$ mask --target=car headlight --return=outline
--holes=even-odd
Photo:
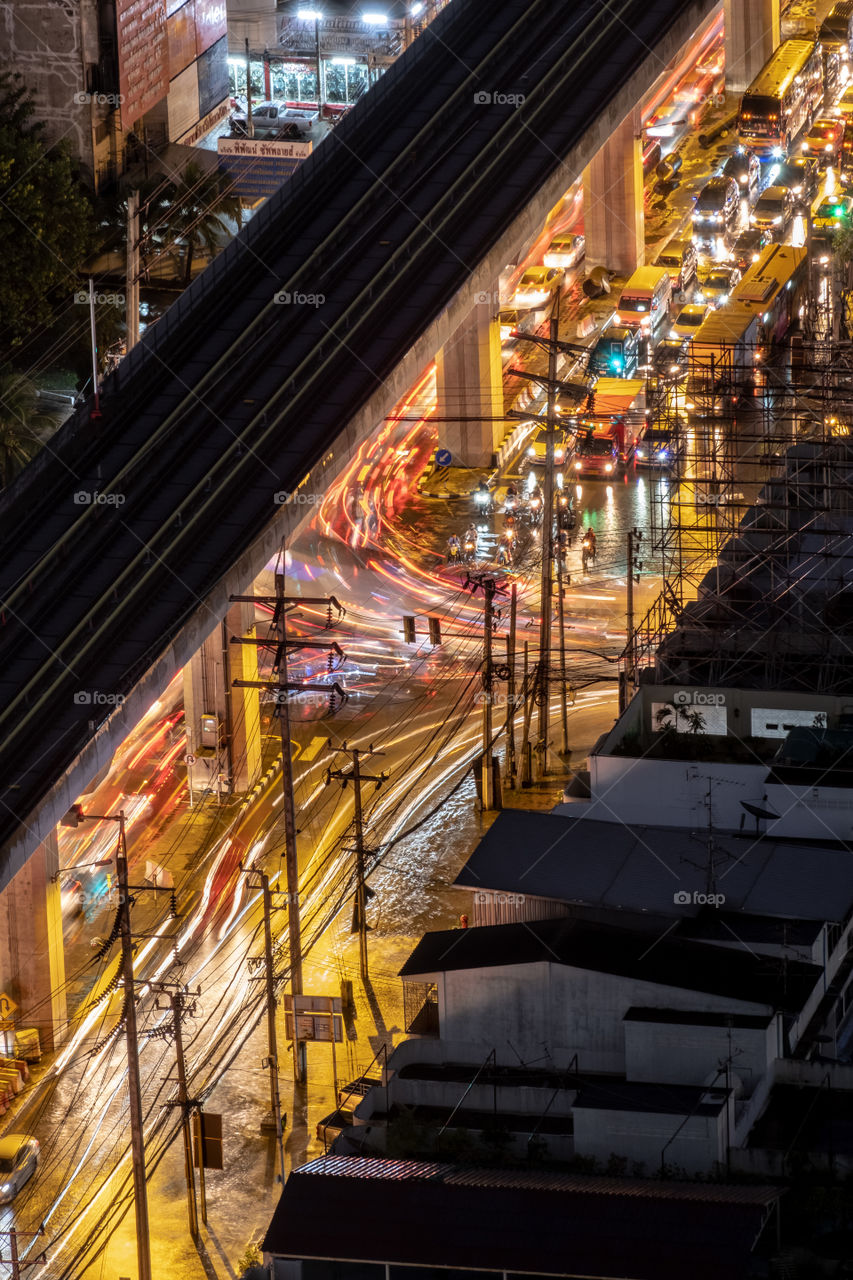
[[[579,472],[582,468],[582,463],[580,460],[576,460],[574,464],[575,469]]]
[[[612,463],[608,463],[606,464],[605,465],[605,471],[609,473],[613,470],[613,466]]]
[[[643,450],[639,449],[636,450],[636,454],[637,458],[642,458],[645,456]]]
[[[833,144],[829,143],[825,145],[824,150],[827,152],[831,152],[833,149]]]
[[[5,1184],[0,1184],[0,1196],[6,1197],[12,1193],[14,1189],[12,1184],[7,1183]]]
[[[746,184],[748,179],[748,175],[742,174],[739,179],[739,181],[742,185]]]

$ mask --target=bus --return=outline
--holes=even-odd
[[[800,313],[808,287],[808,252],[806,248],[773,243],[766,245],[757,262],[752,265],[731,292],[731,304],[754,313],[759,321],[759,341],[768,342],[781,340]]]
[[[740,143],[761,155],[786,155],[795,136],[812,120],[823,100],[823,57],[821,47],[813,41],[801,39],[787,39],[779,46],[768,62],[743,95],[738,116],[738,130]]]

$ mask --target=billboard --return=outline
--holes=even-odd
[[[233,180],[237,194],[255,200],[271,196],[294,171],[302,159],[311,154],[312,142],[304,142],[226,138],[220,137],[217,141],[220,166]]]
[[[127,130],[169,92],[169,55],[166,22],[166,0],[117,0],[116,5],[118,53],[122,127]]]

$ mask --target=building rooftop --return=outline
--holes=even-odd
[[[710,1117],[717,1116],[724,1108],[730,1091],[723,1088],[627,1081],[585,1085],[575,1099],[573,1109],[630,1111],[640,1113]]]
[[[424,935],[399,973],[403,977],[419,977],[443,972],[542,963],[562,965],[634,979],[672,988],[718,995],[736,1001],[795,1012],[801,1009],[821,974],[820,966],[787,960],[783,970],[780,964],[747,948],[729,949],[683,939],[665,933],[650,944],[649,934],[570,918],[553,918],[547,920],[431,932]]]
[[[574,1176],[537,1171],[473,1168],[435,1162],[334,1157],[319,1159],[293,1172],[287,1181],[263,1244],[264,1253],[297,1259],[325,1258],[550,1275],[631,1278],[635,1280],[681,1280],[688,1269],[692,1280],[716,1280],[744,1276],[752,1249],[780,1192],[767,1186],[733,1186]]]
[[[456,886],[497,891],[676,917],[695,917],[706,904],[708,888],[708,834],[705,830],[599,821],[584,814],[575,818],[566,815],[507,809],[501,812],[456,878]],[[714,833],[712,845],[715,872],[714,893],[724,895],[724,910],[796,920],[841,921],[853,906],[853,863],[847,850],[730,832]]]
[[[747,1015],[731,1013],[718,1013],[661,1008],[632,1006],[625,1014],[623,1021],[642,1022],[682,1025],[726,1027],[748,1029],[764,1029],[772,1022],[773,1015]]]

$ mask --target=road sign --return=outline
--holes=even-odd
[[[295,1015],[295,1027],[293,1011],[286,1011],[286,1037],[291,1040],[339,1043],[343,1041],[343,1018],[336,1014],[319,1013]]]
[[[333,1013],[340,1014],[342,1010],[342,1001],[341,997],[299,994],[295,997],[288,993],[284,997],[284,1006],[286,1011],[291,1012],[295,1010],[296,1014],[313,1013]]]
[[[436,465],[440,467],[452,465],[452,455],[450,450],[444,449],[437,449],[435,457]]]
[[[18,1007],[16,1003],[5,993],[0,993],[0,1018],[4,1019],[9,1019],[17,1011]]]
[[[186,765],[193,765],[196,761],[196,756],[192,754],[187,754],[185,758]]]

